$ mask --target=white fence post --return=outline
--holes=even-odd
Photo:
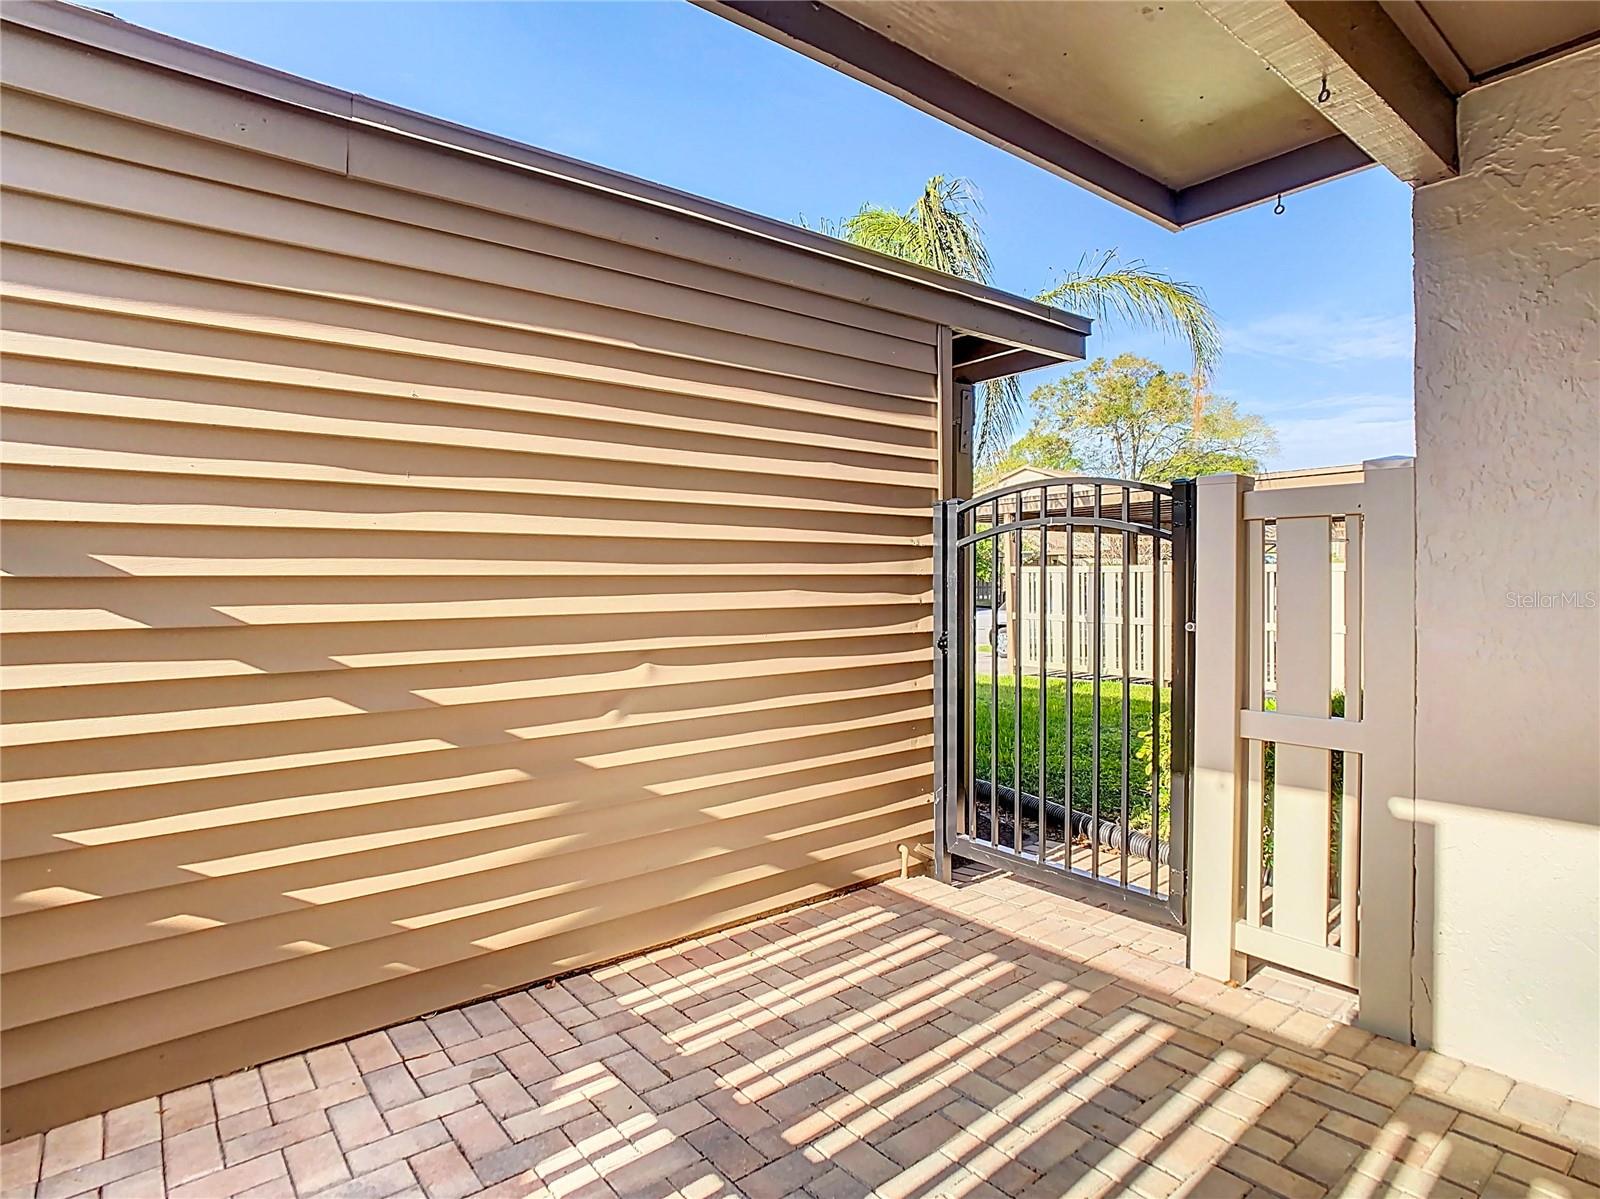
[[[1238,718],[1244,703],[1244,639],[1241,626],[1244,612],[1243,496],[1254,486],[1250,476],[1225,474],[1200,477],[1196,486],[1195,619],[1195,690],[1193,776],[1190,807],[1189,916],[1191,965],[1197,972],[1222,980],[1242,981],[1247,960],[1235,950],[1234,933],[1239,913],[1241,788],[1243,757]]]
[[[1413,1012],[1431,1002],[1424,988],[1413,984],[1412,942],[1428,945],[1431,929],[1414,929],[1416,875],[1414,776],[1416,677],[1415,618],[1415,516],[1414,461],[1393,457],[1364,463],[1369,521],[1365,535],[1366,572],[1363,611],[1366,644],[1361,719],[1371,730],[1371,743],[1362,761],[1362,792],[1360,900],[1363,913],[1377,918],[1364,922],[1361,944],[1359,1025],[1405,1043],[1413,1039]]]

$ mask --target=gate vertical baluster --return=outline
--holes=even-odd
[[[1186,922],[1187,898],[1188,813],[1191,795],[1191,766],[1193,754],[1193,635],[1194,593],[1195,481],[1186,479],[1173,481],[1173,570],[1174,588],[1172,620],[1173,632],[1171,704],[1173,731],[1169,747],[1171,763],[1171,784],[1169,790],[1169,887],[1167,910],[1180,924]]]
[[[966,576],[963,566],[964,556],[971,552],[961,547],[962,513],[961,499],[951,499],[945,504],[944,537],[945,606],[943,630],[948,641],[945,655],[946,687],[944,721],[946,744],[946,791],[944,825],[945,852],[943,881],[953,881],[952,845],[969,830],[968,807],[971,792],[972,754],[966,712],[970,703],[969,647],[973,629],[968,613]]]
[[[1150,888],[1152,895],[1160,895],[1160,860],[1161,772],[1160,768],[1161,742],[1160,730],[1162,670],[1162,538],[1161,497],[1159,492],[1152,492],[1152,585],[1150,609],[1152,711],[1151,722],[1151,755],[1150,778],[1151,800],[1151,833],[1147,856],[1150,875]]]
[[[1093,675],[1091,725],[1092,757],[1090,824],[1091,834],[1091,873],[1099,880],[1100,818],[1100,736],[1102,677],[1104,664],[1103,641],[1103,544],[1101,522],[1103,511],[1102,486],[1096,482],[1094,486],[1093,512],[1094,522],[1092,644]]]
[[[958,681],[957,736],[961,800],[960,819],[957,831],[962,837],[973,837],[976,831],[976,781],[975,724],[977,645],[975,631],[976,594],[977,590],[976,543],[961,547],[964,526],[969,521],[975,533],[978,521],[977,510],[964,513],[958,502],[953,507],[949,530],[954,558],[952,565],[958,580],[957,611],[953,618],[960,631],[961,650],[956,675]]]
[[[1020,855],[1023,846],[1020,800],[1020,789],[1023,743],[1023,698],[1021,656],[1021,644],[1025,630],[1021,621],[1023,588],[1023,529],[1021,524],[1025,502],[1024,492],[1018,491],[1015,495],[1018,526],[1012,531],[1015,550],[1014,597],[1015,605],[1008,617],[1008,658],[1012,669],[1014,698],[1013,715],[1013,851]],[[1013,626],[1009,616],[1019,617]]]
[[[1136,541],[1126,527],[1122,532],[1121,641],[1121,718],[1120,819],[1119,882],[1124,890],[1128,885],[1129,844],[1131,835],[1130,820],[1131,712],[1130,694],[1131,688],[1131,555]],[[1122,487],[1121,517],[1124,527],[1130,523],[1130,486]]]
[[[1048,531],[1049,490],[1045,484],[1040,487],[1040,512],[1041,520],[1038,556],[1039,604],[1038,634],[1039,638],[1039,677],[1038,812],[1038,836],[1037,859],[1042,866],[1045,862],[1048,824],[1047,805],[1047,761],[1048,733],[1047,729],[1048,689],[1047,665],[1048,661]]]
[[[941,501],[935,504],[933,516],[934,623],[935,645],[934,665],[936,746],[934,786],[933,861],[935,878],[948,883],[950,875],[946,824],[952,801],[949,763],[953,750],[949,739],[950,682],[952,651],[949,635],[951,623],[948,619],[949,606],[950,552],[947,524],[950,512],[949,503]]]
[[[998,665],[998,654],[1000,602],[1004,573],[1001,566],[1003,535],[992,533],[988,540],[990,550],[991,582],[991,734],[990,751],[989,826],[991,845],[998,846],[997,778],[998,774],[998,704],[999,700]],[[1000,525],[1000,503],[997,497],[991,505],[991,531]]]
[[[1064,866],[1070,874],[1073,869],[1073,763],[1075,739],[1074,715],[1075,665],[1075,522],[1077,486],[1068,484],[1067,525],[1064,603],[1065,667],[1064,818],[1063,834],[1064,848]]]

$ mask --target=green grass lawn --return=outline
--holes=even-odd
[[[1131,684],[1128,695],[1130,728],[1129,811],[1132,829],[1149,832],[1151,807],[1152,689],[1148,684]],[[1107,819],[1119,819],[1122,782],[1122,686],[1109,680],[1100,686],[1100,814]],[[1072,802],[1075,812],[1089,809],[1093,774],[1093,683],[1086,681],[1072,681]],[[1047,679],[1046,708],[1047,730],[1046,797],[1061,803],[1065,799],[1067,679]],[[1022,748],[1019,787],[1027,793],[1037,793],[1039,786],[1039,720],[1041,696],[1039,678],[1024,675],[1021,688]],[[1012,785],[1016,738],[1016,684],[1012,675],[999,677],[997,782],[1006,787]],[[981,676],[976,679],[975,746],[975,778],[989,779],[994,720],[992,680]],[[1160,701],[1161,836],[1167,835],[1170,794],[1170,688],[1162,687]]]
[[[1130,827],[1149,832],[1152,689],[1148,684],[1132,684],[1129,689],[1130,757]],[[1099,814],[1105,819],[1116,820],[1120,814],[1122,765],[1121,711],[1122,691],[1120,681],[1101,682]],[[1072,685],[1072,800],[1074,812],[1089,808],[1093,773],[1093,683],[1076,679]],[[1064,803],[1065,793],[1067,680],[1059,678],[1047,679],[1047,798]],[[1023,675],[1021,691],[1022,743],[1020,789],[1031,794],[1039,790],[1039,729],[1040,683],[1036,675]],[[1012,786],[1016,736],[1015,724],[1016,688],[1014,675],[999,676],[997,783]],[[990,775],[993,687],[989,676],[976,677],[975,746],[975,778],[987,781]],[[1161,688],[1160,776],[1162,803],[1160,836],[1169,834],[1171,709],[1170,688]],[[1270,871],[1273,855],[1274,747],[1269,744],[1266,751],[1264,861]],[[1333,834],[1330,853],[1333,878],[1338,879],[1340,810],[1332,803]],[[1332,794],[1339,794],[1343,771],[1342,753],[1332,754]],[[1344,694],[1334,693],[1330,705],[1333,716],[1343,716]]]

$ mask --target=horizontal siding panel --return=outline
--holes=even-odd
[[[624,945],[638,933],[614,926],[629,914],[760,880],[781,891],[785,870],[836,859],[855,863],[859,873],[834,870],[835,886],[884,873],[867,863],[891,861],[897,845],[926,832],[926,795],[896,802],[889,796],[868,792],[861,797],[875,812],[860,819],[842,818],[797,830],[784,812],[768,813],[765,836],[755,847],[649,874],[624,874],[625,864],[609,859],[579,868],[597,884],[563,892],[547,901],[528,900],[516,907],[472,914],[453,924],[408,929],[334,953],[314,951],[235,975],[185,987],[181,1003],[164,993],[120,1003],[112,1020],[99,1008],[8,1031],[5,1079],[7,1087],[205,1030],[209,1016],[221,1009],[249,1021],[286,1006],[304,1006],[395,977],[437,969],[603,924]],[[587,957],[582,945],[604,944],[591,938],[573,938],[578,957]]]
[[[822,703],[814,701],[707,716],[691,729],[678,722],[570,722],[558,736],[443,749],[371,761],[332,763],[220,780],[207,777],[147,789],[132,785],[12,804],[7,813],[6,857],[19,858],[233,829],[255,846],[298,837],[300,823],[358,809],[374,810],[345,817],[380,824],[407,802],[528,782],[530,764],[581,760],[586,763],[688,759],[735,750],[757,756],[771,745],[787,756],[794,742],[815,742],[808,752],[836,737],[869,730],[887,741],[897,735],[894,727],[931,720],[928,698],[909,685]],[[35,924],[73,930],[71,935],[41,938],[36,947],[46,960],[75,955],[82,944],[119,923],[132,922],[116,936],[139,940],[139,927],[149,925],[151,938],[171,932],[157,916],[120,905],[111,913],[83,901],[18,904]],[[21,968],[31,963],[21,948],[0,962],[0,968]]]
[[[247,529],[224,532],[164,527],[17,526],[8,558],[11,579],[48,580],[118,577],[141,580],[150,587],[171,580],[250,578],[326,580],[402,576],[419,581],[476,578],[539,578],[558,595],[566,580],[638,579],[669,594],[709,577],[743,576],[753,588],[771,587],[771,577],[797,582],[840,576],[895,576],[918,573],[923,544],[850,545],[828,555],[806,542],[775,546],[726,541],[617,544],[566,539],[542,546],[544,557],[529,560],[526,540],[492,536],[449,536],[298,531],[304,554],[285,557],[282,539],[274,530]]]
[[[169,349],[160,343],[191,344],[201,339],[150,326],[120,326],[127,337],[137,329],[142,341],[129,346],[100,339],[116,335],[117,322],[90,319],[45,322],[55,328],[74,324],[99,336],[92,338],[37,333],[11,325],[0,331],[0,348],[19,383],[54,384],[59,391],[80,390],[108,372],[157,376],[149,382],[126,380],[116,387],[118,393],[158,389],[174,375],[222,393],[211,408],[218,423],[260,428],[305,425],[345,433],[362,432],[415,445],[437,434],[449,443],[512,447],[554,456],[616,461],[621,453],[644,463],[786,475],[805,473],[844,481],[911,486],[931,496],[930,475],[908,476],[897,459],[925,454],[839,450],[798,440],[770,441],[748,436],[708,437],[647,413],[636,422],[587,422],[538,410],[546,382],[527,383],[532,396],[500,378],[464,378],[462,382],[501,383],[506,391],[394,379],[326,369],[315,360],[339,361],[336,349],[320,353],[270,346],[284,361],[256,361],[226,356],[245,341],[222,334],[206,339],[211,355]],[[223,405],[237,387],[241,403],[267,391],[271,409],[290,406],[298,394],[308,411],[298,415],[256,409],[238,413]],[[373,430],[369,410],[392,399],[395,427]],[[128,412],[171,410],[168,403],[119,396]],[[443,365],[418,372],[435,377],[474,376],[481,372]],[[15,320],[18,311],[0,304],[0,319]],[[408,408],[417,419],[406,422]]]
[[[331,462],[263,462],[232,454],[226,457],[194,454],[129,451],[60,443],[78,431],[41,431],[21,412],[13,421],[13,442],[7,460],[16,467],[55,472],[93,472],[131,487],[160,486],[169,479],[217,481],[233,480],[316,486],[355,485],[381,496],[390,491],[438,493],[446,497],[487,493],[510,500],[528,496],[554,500],[590,499],[599,507],[620,503],[637,505],[649,513],[684,507],[728,509],[788,507],[781,497],[766,497],[745,493],[696,491],[691,503],[664,499],[661,490],[625,484],[584,486],[515,476],[420,474],[404,472],[392,466],[387,473]],[[833,514],[904,519],[911,516],[926,525],[927,515],[918,508],[876,506],[844,500],[806,505],[814,518]],[[232,450],[225,431],[213,430],[211,452]],[[181,428],[173,440],[183,440]]]
[[[598,594],[588,597],[561,595],[465,600],[389,597],[379,605],[359,601],[287,603],[197,603],[192,599],[147,610],[114,601],[106,607],[17,609],[8,614],[7,632],[64,632],[157,627],[182,630],[257,625],[302,626],[296,635],[303,637],[312,632],[307,626],[483,620],[588,614],[609,616],[608,628],[617,628],[618,618],[662,613],[665,602],[660,596]],[[932,597],[921,579],[915,591],[888,589],[897,579],[880,582],[878,591],[838,592],[789,588],[760,591],[751,589],[718,591],[668,587],[665,579],[651,580],[676,603],[704,612],[739,612],[759,609],[803,611],[814,608],[901,605],[925,608]],[[139,597],[130,592],[118,592],[130,602]]]
[[[103,942],[120,929],[117,948],[91,949],[80,941],[55,943],[44,965],[7,962],[7,1022],[13,1027],[77,1010],[228,974],[296,956],[284,947],[309,939],[333,948],[391,934],[399,927],[427,927],[440,922],[430,905],[441,901],[449,912],[495,910],[533,884],[559,894],[563,876],[586,887],[594,836],[586,814],[552,798],[550,789],[523,786],[521,809],[505,810],[517,797],[493,792],[453,792],[449,820],[424,799],[379,812],[361,833],[316,840],[320,828],[339,823],[339,814],[311,822],[296,841],[265,827],[259,844],[236,829],[189,838],[174,846],[116,845],[77,851],[107,878],[135,860],[155,878],[181,880],[128,893],[111,928],[96,924],[89,932]],[[914,799],[925,782],[931,723],[923,721],[921,734],[797,763],[762,764],[750,777],[664,796],[617,798],[628,784],[620,779],[611,794],[618,831],[611,848],[622,857],[656,854],[656,862],[679,862],[720,851],[705,835],[747,839],[749,820],[769,819],[776,797],[804,824],[813,804],[844,812],[839,783],[847,779],[853,789],[905,785],[904,795]],[[136,909],[167,910],[161,936],[130,944],[124,922]],[[51,995],[50,986],[80,967],[106,973],[104,984],[70,999]],[[232,884],[245,876],[258,892],[278,887],[290,902],[277,912],[240,907],[251,891]],[[211,912],[221,902],[232,915],[225,921],[172,919],[171,910]],[[21,932],[35,922],[68,929],[68,921],[45,921],[28,914],[14,918]],[[205,859],[208,843],[234,854]],[[418,822],[411,828],[389,825],[406,814]],[[511,871],[520,882],[508,891]]]
[[[14,166],[6,182],[13,188],[8,219],[12,243],[41,255],[89,260],[153,274],[226,280],[253,289],[255,304],[266,306],[290,296],[335,299],[376,311],[427,316],[462,327],[477,323],[544,333],[551,336],[646,346],[671,351],[692,337],[698,343],[715,344],[685,320],[686,310],[699,313],[729,334],[877,365],[931,371],[934,346],[847,327],[788,309],[774,309],[544,255],[506,249],[412,227],[373,226],[384,236],[365,258],[355,252],[365,239],[354,238],[325,209],[283,201],[285,212],[255,212],[266,204],[260,197],[222,189],[194,200],[228,203],[217,221],[178,224],[149,215],[158,205],[133,206],[133,200],[108,185],[66,195],[62,179],[19,175]],[[307,235],[292,242],[285,238],[285,221]],[[336,279],[328,276],[330,258],[343,268]],[[91,158],[90,169],[117,170]],[[167,184],[181,190],[186,180]]]
[[[116,496],[128,494],[128,481],[115,475],[85,486],[83,499],[64,497],[76,480],[59,472],[30,472],[20,467],[13,472],[20,486],[57,493],[49,498],[21,496],[6,501],[6,518],[24,523],[72,520],[91,524],[234,529],[260,527],[317,530],[360,530],[381,521],[388,529],[409,532],[549,538],[633,537],[692,541],[835,542],[864,545],[901,545],[927,539],[918,528],[898,531],[891,522],[882,532],[831,531],[823,528],[769,525],[698,524],[630,517],[621,512],[591,518],[516,510],[478,511],[445,508],[437,495],[430,496],[427,510],[406,505],[406,497],[364,491],[357,497],[338,497],[349,511],[288,510],[271,504],[273,488],[204,480],[139,480],[137,489],[158,498],[142,499],[136,509]],[[190,496],[169,494],[181,490]]]
[[[233,752],[256,741],[276,747],[350,745],[369,737],[406,741],[404,730],[416,734],[449,730],[462,739],[473,737],[472,722],[497,716],[517,720],[518,713],[567,702],[625,697],[632,703],[686,704],[695,695],[779,685],[804,676],[848,671],[889,673],[927,670],[923,651],[901,650],[879,654],[742,661],[729,651],[724,662],[662,665],[654,661],[599,661],[578,672],[558,675],[548,661],[540,663],[545,677],[520,677],[417,691],[388,684],[382,678],[359,678],[328,685],[331,695],[276,699],[266,684],[277,679],[245,676],[191,687],[202,694],[231,684],[231,703],[211,708],[160,710],[123,717],[8,723],[7,779],[32,778],[36,761],[60,755],[56,747],[72,743],[81,765],[112,754],[132,769],[143,763],[165,763],[205,749],[222,750],[210,728],[236,728]],[[241,689],[268,695],[258,703],[238,703]],[[302,690],[315,680],[295,679]],[[515,730],[495,730],[487,735],[500,736]],[[505,664],[494,664],[501,673],[509,673]]]
[[[8,28],[5,37],[17,50],[4,68],[7,90],[56,98],[69,90],[73,103],[110,113],[126,113],[149,125],[183,130],[192,137],[236,142],[244,132],[253,153],[337,173],[344,171],[349,137],[337,124],[282,103],[269,103],[173,77],[161,76],[161,85],[153,87],[150,69],[111,55],[92,55],[58,40]]]
[[[311,341],[328,341],[327,329],[339,330],[339,344],[402,355],[561,374],[586,363],[648,377],[671,373],[654,361],[660,356],[680,358],[696,367],[724,367],[912,400],[929,401],[927,371],[882,367],[818,352],[808,347],[671,322],[628,320],[607,310],[578,305],[577,312],[553,312],[536,325],[525,301],[506,306],[526,317],[523,323],[443,317],[431,312],[212,282],[195,262],[192,274],[175,274],[87,261],[74,256],[18,250],[8,276],[11,294],[23,301],[200,327]],[[362,272],[348,271],[341,284],[361,288]]]
[[[357,835],[311,840],[332,818],[312,822],[304,841],[284,846],[268,827],[259,849],[232,832],[232,847],[249,851],[218,859],[186,858],[182,844],[154,854],[124,845],[79,851],[107,875],[135,857],[159,879],[184,874],[191,880],[129,894],[111,927],[98,923],[87,930],[102,943],[120,930],[114,950],[59,941],[42,966],[7,962],[7,1019],[13,1027],[60,1015],[65,1003],[75,1011],[295,957],[286,947],[310,939],[330,949],[388,935],[400,927],[428,927],[443,922],[428,905],[442,901],[449,913],[496,910],[531,885],[561,893],[554,881],[566,876],[587,887],[594,840],[592,827],[570,803],[534,803],[547,789],[533,791],[524,809],[417,825],[414,835],[381,822]],[[612,849],[622,857],[657,854],[656,862],[678,862],[720,851],[706,837],[748,839],[750,820],[770,818],[768,797],[781,798],[801,825],[814,804],[841,808],[840,781],[855,790],[900,785],[910,800],[925,786],[930,730],[925,720],[922,734],[794,765],[761,766],[762,776],[631,803],[615,799],[617,832]],[[229,895],[248,900],[248,892],[232,882],[245,875],[257,890],[318,878],[287,893],[292,903],[280,912],[255,912],[234,902],[228,921],[173,919],[171,912],[211,911]],[[49,992],[67,972],[105,969],[106,983],[69,1000]],[[128,917],[138,909],[161,912],[163,936],[130,943]],[[227,830],[204,838],[187,838],[191,852],[229,839]],[[485,799],[466,791],[455,795],[467,814],[485,805]],[[406,804],[414,818],[441,805]],[[313,862],[319,869],[287,870],[282,863]],[[14,918],[23,931],[36,920],[32,914]],[[497,808],[514,800],[495,795]],[[119,961],[135,968],[109,969]]]
[[[230,327],[224,318],[197,326],[146,314],[124,314],[110,301],[97,311],[76,303],[59,305],[54,312],[22,295],[19,287],[8,292],[4,309],[8,356],[51,359],[52,343],[73,337],[86,347],[105,347],[83,360],[99,365],[322,388],[354,394],[407,395],[420,399],[527,412],[544,379],[632,391],[655,390],[675,396],[696,396],[742,403],[757,394],[770,399],[772,393],[753,390],[749,376],[714,365],[685,364],[681,379],[591,363],[556,362],[546,357],[529,357],[519,362],[477,362],[468,352],[453,356],[441,350],[414,356],[394,352],[394,348],[358,346],[359,338],[341,341],[331,329],[316,329],[316,336],[296,337],[274,329],[247,330]],[[666,420],[641,403],[636,428],[658,427],[665,443],[702,433],[771,442],[758,427],[716,422],[681,412]],[[603,428],[620,423],[615,409],[602,413],[548,397],[547,404],[532,410],[549,421],[561,417]],[[915,429],[911,447],[897,446],[891,434],[869,449],[870,441],[852,448],[876,456],[932,457],[931,445],[915,445],[932,431],[931,419]],[[804,393],[823,390],[792,379],[776,391],[794,395],[804,408]],[[434,381],[449,378],[453,386]]]
[[[266,673],[269,667],[252,659],[271,660],[270,672],[283,676],[326,669],[322,660],[293,652],[297,635],[277,627],[213,629],[200,645],[192,629],[154,638],[146,627],[120,632],[15,637],[0,667],[0,703],[27,691],[211,679]],[[327,655],[344,670],[534,660],[586,651],[593,643],[593,623],[586,617],[519,626],[461,629],[429,622],[418,630],[345,626],[363,636],[340,639],[339,648]],[[843,646],[857,640],[929,633],[932,621],[902,609],[836,608],[817,611],[803,624],[786,612],[705,613],[697,620],[673,619],[671,633],[610,638],[609,652],[658,652],[689,647],[837,640]],[[719,631],[683,632],[689,624]],[[13,582],[10,586],[25,591],[30,584]]]
[[[824,452],[797,458],[795,467],[746,454],[715,457],[666,452],[643,435],[624,457],[605,441],[537,438],[543,419],[530,413],[476,413],[476,428],[440,424],[451,411],[409,398],[329,396],[295,390],[305,408],[321,407],[335,415],[289,411],[292,397],[281,388],[219,383],[150,373],[128,373],[12,357],[0,393],[0,409],[21,455],[41,445],[76,454],[103,451],[158,463],[169,449],[188,462],[220,461],[229,477],[278,477],[382,483],[396,477],[421,486],[433,479],[464,488],[556,495],[604,495],[633,500],[682,496],[738,506],[807,506],[823,511],[927,510],[932,490],[926,477],[890,469],[867,481],[829,466]],[[45,386],[24,380],[49,379],[65,370],[76,387]],[[143,437],[131,443],[125,432],[135,420],[145,426]],[[383,423],[366,418],[380,411]]]
[[[292,172],[244,148],[198,141],[180,134],[8,88],[0,90],[0,128],[10,140],[35,142],[252,192],[315,204],[332,211],[360,213],[419,230],[441,231],[488,244],[460,248],[473,256],[465,265],[465,277],[508,283],[521,256],[505,252],[515,250],[609,271],[644,284],[661,283],[739,302],[745,306],[803,315],[849,330],[874,333],[922,345],[934,345],[933,327],[927,320],[904,316],[874,303],[845,299],[837,289],[803,290],[781,279],[695,262],[673,254],[661,244],[634,246],[533,221],[470,210],[383,188],[346,175],[307,171]],[[353,254],[358,247],[337,245],[320,249],[342,257]],[[265,228],[261,234],[274,243],[288,244],[282,231]],[[193,224],[191,213],[164,213],[161,219]],[[746,312],[744,319],[761,319],[761,313]]]
[[[931,507],[940,483],[937,296],[914,285],[560,179],[72,51],[28,33],[8,43],[0,192],[4,575],[0,677],[5,808],[3,1077],[8,1130],[41,1125],[629,952],[898,870],[901,847],[928,839],[932,782]]]
[[[258,675],[121,688],[20,694],[10,697],[0,743],[8,747],[150,735],[180,735],[201,729],[242,725],[261,726],[324,718],[354,719],[427,705],[442,708],[582,695],[630,684],[642,674],[648,686],[682,686],[704,681],[778,677],[810,671],[834,671],[917,662],[926,656],[921,637],[912,635],[855,645],[855,654],[833,645],[812,656],[786,656],[764,644],[628,653],[597,652],[587,655],[584,674],[573,673],[571,662],[555,657],[535,660]],[[432,714],[447,724],[455,715],[446,711]]]

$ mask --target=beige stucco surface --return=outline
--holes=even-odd
[[[1590,50],[1471,93],[1460,104],[1461,178],[1419,190],[1415,199],[1418,670],[1416,876],[1418,910],[1411,993],[1416,1036],[1445,1052],[1593,1101],[1600,1095],[1600,830],[1600,532],[1600,325],[1600,51]]]

